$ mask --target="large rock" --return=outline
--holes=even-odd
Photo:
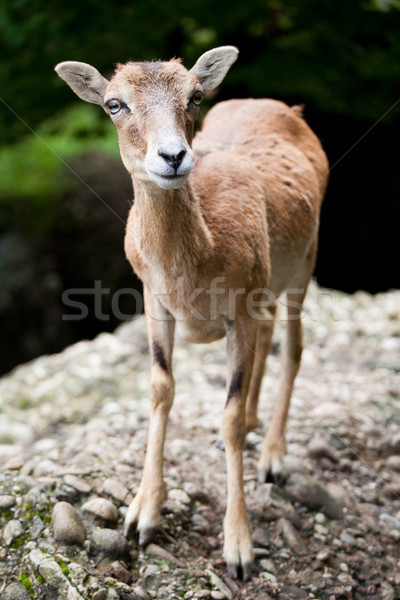
[[[291,476],[285,488],[286,492],[296,501],[310,509],[319,510],[330,518],[335,519],[343,518],[343,511],[340,505],[326,489],[310,477],[299,473],[294,473]]]
[[[86,538],[84,525],[81,517],[77,510],[73,506],[66,502],[59,502],[53,507],[52,518],[52,523],[55,537],[57,541],[64,542],[68,544],[82,544]]]
[[[15,582],[8,585],[4,591],[2,596],[3,600],[30,600],[30,596],[28,592],[22,584],[22,583]]]
[[[36,549],[30,552],[29,557],[30,561],[35,572],[43,578],[46,584],[58,591],[57,597],[61,600],[83,600],[83,598],[77,589],[76,585],[73,585],[63,573],[59,564],[50,556]]]
[[[93,531],[92,540],[97,552],[103,553],[108,556],[115,559],[125,559],[129,554],[129,545],[127,540],[122,534],[115,530],[104,528],[98,528]]]

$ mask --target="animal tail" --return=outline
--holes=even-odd
[[[299,105],[295,105],[291,107],[290,107],[293,113],[297,115],[298,117],[303,118],[303,114],[304,106],[303,104]]]

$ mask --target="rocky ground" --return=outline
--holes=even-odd
[[[245,481],[256,559],[253,580],[244,583],[228,579],[222,558],[222,521],[225,503],[225,456],[216,444],[225,396],[226,359],[224,341],[207,346],[186,345],[178,341],[175,353],[176,399],[170,418],[165,463],[168,498],[163,509],[161,531],[144,553],[122,537],[122,522],[132,496],[138,488],[143,462],[149,411],[149,358],[143,318],[121,326],[114,335],[103,334],[90,342],[80,342],[57,355],[40,358],[18,368],[0,381],[0,582],[0,597],[5,600],[58,599],[128,600],[197,598],[206,600],[290,598],[396,600],[400,595],[400,291],[372,297],[364,293],[349,296],[320,289],[313,283],[304,313],[305,349],[292,403],[288,431],[287,481],[284,487],[256,482],[256,464],[264,430],[250,433],[245,452]],[[284,310],[280,311],[272,354],[264,380],[260,416],[267,425],[280,378],[278,350],[284,323]]]

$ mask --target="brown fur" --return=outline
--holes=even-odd
[[[285,432],[291,394],[300,362],[302,343],[300,314],[307,287],[315,262],[320,209],[328,179],[328,163],[319,141],[304,121],[300,107],[289,107],[275,100],[233,100],[217,104],[208,114],[201,130],[193,140],[194,123],[199,111],[192,99],[193,94],[204,86],[217,86],[238,54],[231,46],[213,50],[202,56],[189,73],[179,61],[119,64],[110,84],[92,67],[81,63],[62,63],[57,68],[60,74],[82,98],[95,102],[103,94],[106,105],[112,99],[119,99],[127,107],[113,118],[118,131],[122,160],[132,176],[136,197],[128,219],[125,242],[126,255],[144,284],[146,315],[153,358],[151,367],[152,407],[146,458],[140,488],[128,511],[125,523],[126,536],[136,524],[142,544],[146,544],[159,521],[160,509],[166,495],[163,473],[163,452],[168,415],[174,396],[172,357],[175,323],[179,323],[188,340],[205,343],[227,335],[229,368],[227,390],[228,400],[223,412],[222,431],[226,452],[228,491],[226,516],[224,522],[224,553],[230,575],[250,578],[253,557],[250,526],[244,497],[242,452],[247,431],[258,425],[257,405],[266,358],[270,348],[278,296],[286,292],[288,317],[286,343],[282,356],[282,371],[278,402],[264,442],[259,463],[259,481],[281,476],[285,448]],[[196,162],[188,181],[168,190],[169,175],[162,175],[162,186],[156,185],[151,169],[173,172],[163,159],[180,154],[189,162],[192,142]],[[81,85],[82,75],[97,85],[88,91]],[[249,310],[248,300],[251,296],[254,301],[253,312]]]

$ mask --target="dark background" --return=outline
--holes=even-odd
[[[291,104],[305,104],[305,118],[320,138],[332,166],[330,184],[322,214],[319,253],[316,275],[319,284],[352,293],[359,289],[374,293],[400,287],[398,242],[400,218],[398,152],[400,113],[400,2],[396,0],[292,0],[219,0],[182,1],[134,0],[115,3],[98,0],[69,3],[59,0],[3,0],[0,6],[0,125],[2,133],[0,152],[0,321],[1,332],[0,373],[39,354],[58,351],[73,341],[115,328],[119,321],[112,313],[112,300],[118,289],[140,287],[123,255],[124,225],[132,197],[131,182],[119,159],[116,135],[101,108],[81,103],[52,70],[61,60],[77,60],[93,64],[107,77],[116,62],[181,56],[190,68],[201,53],[217,45],[234,44],[240,49],[239,58],[214,98],[205,102],[205,111],[213,102],[234,97],[273,97]],[[91,294],[81,295],[90,312],[83,321],[63,321],[62,317],[67,311],[61,295],[70,288],[93,288],[95,280],[110,291],[102,294],[101,319]],[[135,312],[134,298],[127,292],[117,302],[121,314]]]

